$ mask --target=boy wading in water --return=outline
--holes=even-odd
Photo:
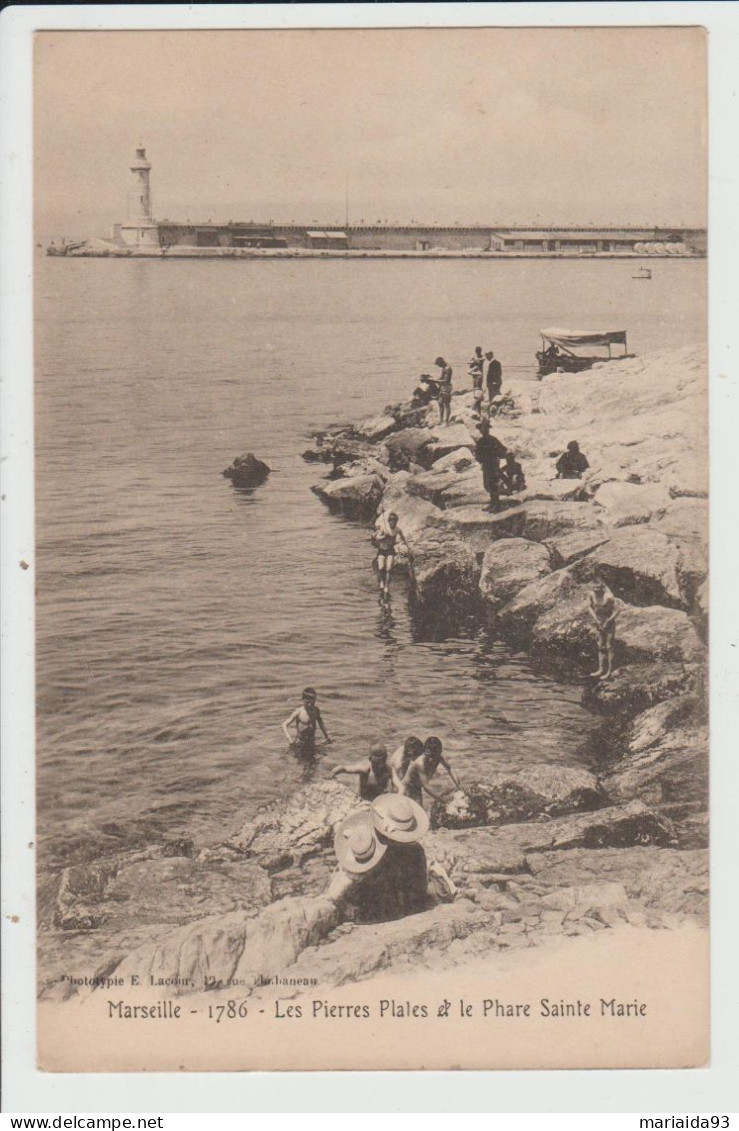
[[[613,595],[604,582],[599,580],[594,583],[589,600],[589,612],[595,623],[598,637],[598,652],[599,666],[596,672],[590,673],[593,678],[608,679],[613,671],[613,662],[615,638],[615,624],[618,613]]]
[[[330,776],[335,777],[341,774],[356,774],[359,779],[359,795],[361,799],[371,801],[391,789],[392,785],[391,769],[388,763],[388,754],[387,749],[382,743],[373,743],[370,749],[368,759],[360,762],[337,766],[331,772]]]
[[[396,543],[398,539],[402,540],[411,561],[410,550],[407,541],[398,523],[398,515],[392,511],[384,515],[380,515],[376,522],[372,541],[377,549],[377,565],[380,582],[380,593],[389,594],[390,581],[396,553]]]
[[[325,727],[320,710],[317,705],[317,693],[314,688],[308,687],[303,690],[301,706],[294,711],[282,725],[283,731],[290,745],[302,752],[307,752],[315,749],[316,728],[320,728],[327,742],[332,741]],[[289,727],[294,727],[292,734]]]

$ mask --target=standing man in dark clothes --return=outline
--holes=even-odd
[[[526,485],[524,476],[521,464],[516,460],[513,452],[508,451],[505,458],[505,462],[500,472],[500,483],[502,494],[510,495],[524,490]]]
[[[488,417],[483,417],[480,423],[481,438],[477,443],[475,449],[475,457],[481,466],[484,486],[490,497],[490,503],[486,509],[496,511],[500,509],[500,459],[506,455],[506,448],[497,438],[490,434],[490,423]]]
[[[439,398],[440,418],[440,424],[449,423],[452,389],[452,367],[448,365],[444,358],[440,356],[436,358],[435,365],[441,369]]]
[[[588,469],[589,463],[585,455],[580,451],[578,442],[573,440],[568,443],[567,449],[559,458],[556,463],[557,478],[568,479],[580,479],[584,471]]]
[[[487,360],[486,381],[489,403],[492,403],[493,399],[500,394],[502,386],[502,370],[501,363],[494,356],[493,351],[487,351],[485,355]]]

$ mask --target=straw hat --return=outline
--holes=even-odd
[[[371,812],[376,831],[388,840],[399,843],[413,843],[419,841],[429,829],[429,819],[423,808],[409,797],[396,794],[383,794],[374,801]]]
[[[362,810],[352,814],[341,823],[335,833],[334,847],[339,864],[347,872],[353,875],[359,875],[367,872],[376,867],[388,848],[377,839],[369,810]]]

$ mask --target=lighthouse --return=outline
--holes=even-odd
[[[134,158],[130,166],[131,179],[129,183],[128,202],[128,220],[116,228],[115,234],[126,244],[133,247],[149,247],[158,245],[158,228],[152,217],[150,174],[151,164],[146,157],[146,149],[140,145],[136,150]]]

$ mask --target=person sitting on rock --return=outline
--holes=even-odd
[[[599,665],[597,671],[590,673],[593,678],[604,680],[610,678],[613,671],[616,622],[619,611],[616,607],[614,595],[600,578],[594,582],[589,599],[589,611],[596,627],[598,643],[598,655]]]
[[[490,423],[487,417],[483,416],[480,425],[481,438],[477,441],[475,449],[475,457],[480,464],[482,469],[484,487],[490,498],[490,502],[487,508],[494,512],[500,509],[500,459],[506,455],[506,447],[494,436],[490,435]]]
[[[435,361],[435,365],[441,369],[439,398],[440,420],[440,424],[449,423],[451,405],[453,369],[447,363],[443,357],[439,356]]]
[[[578,442],[574,440],[568,443],[567,449],[558,459],[556,463],[557,478],[568,479],[580,479],[584,471],[588,469],[589,463],[585,455],[580,451]]]
[[[325,894],[341,908],[351,909],[356,922],[379,922],[395,920],[425,910],[440,898],[452,900],[458,891],[439,864],[428,864],[421,842],[429,827],[428,817],[422,808],[409,798],[392,794],[379,797],[369,809],[350,815],[336,830],[334,845],[340,869],[333,877]],[[439,889],[439,880],[443,881],[443,895]]]
[[[510,495],[524,490],[526,485],[523,471],[520,462],[516,461],[514,452],[507,451],[504,463],[500,471],[500,489],[503,494]]]
[[[340,774],[352,774],[358,776],[358,791],[361,799],[371,801],[392,788],[393,781],[391,769],[388,763],[388,751],[384,744],[375,741],[370,747],[368,759],[359,762],[336,766],[331,772],[330,777],[336,777]]]
[[[388,760],[395,790],[399,793],[403,792],[402,782],[412,761],[421,756],[424,748],[423,742],[417,736],[410,735],[405,740],[402,745],[395,750]]]
[[[398,539],[402,540],[410,559],[410,549],[406,539],[398,523],[398,516],[396,512],[391,511],[386,514],[380,514],[376,522],[372,540],[377,550],[377,565],[381,594],[389,594],[391,576],[396,554],[396,544]]]
[[[302,705],[294,711],[282,725],[283,732],[291,746],[302,752],[310,752],[315,749],[316,727],[319,726],[324,735],[327,743],[332,741],[325,727],[320,710],[317,705],[317,693],[315,689],[307,686],[302,693]],[[290,727],[294,727],[294,732],[290,732]]]
[[[419,384],[413,393],[412,404],[416,407],[424,407],[428,405],[433,401],[438,400],[440,387],[439,382],[435,380],[428,374],[422,374],[419,380]]]
[[[411,762],[402,781],[402,793],[422,805],[424,791],[436,800],[441,800],[451,791],[431,785],[431,780],[441,765],[445,768],[456,789],[462,788],[458,777],[448,761],[443,756],[443,748],[441,740],[435,736],[429,736],[424,744],[423,753]]]

